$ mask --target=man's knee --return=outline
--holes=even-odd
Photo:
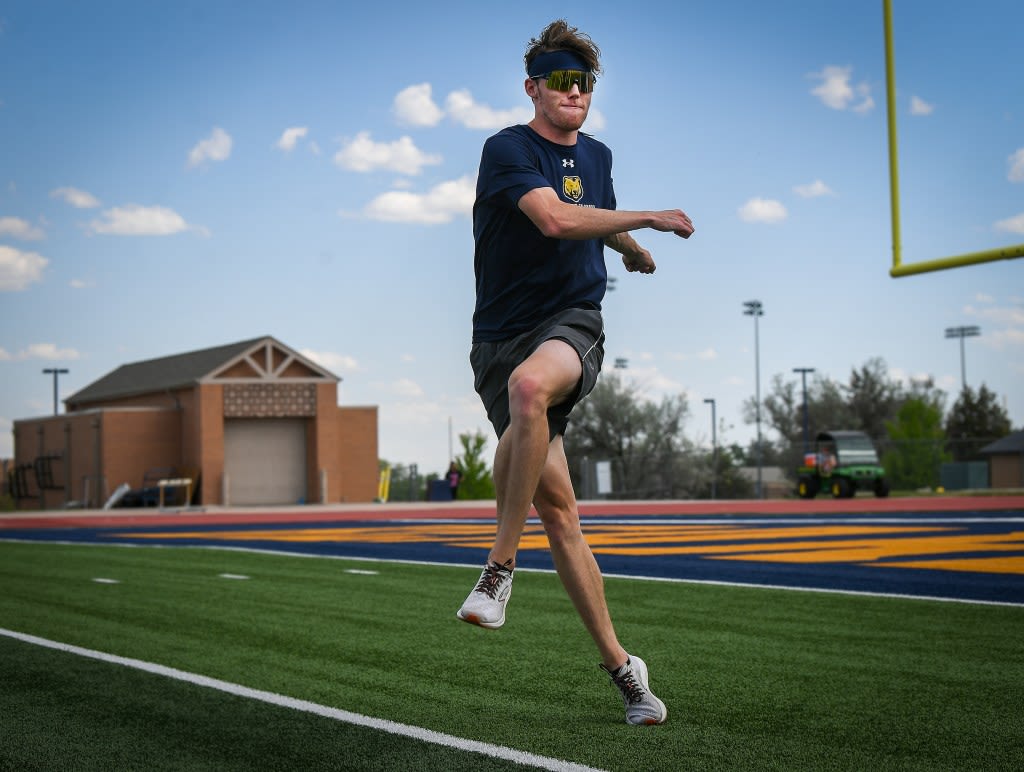
[[[538,419],[545,416],[550,400],[550,391],[541,373],[532,370],[520,368],[513,372],[509,380],[509,402],[510,414],[514,417]]]
[[[549,541],[554,546],[583,538],[578,515],[568,500],[560,502],[546,501],[535,501],[535,505]]]

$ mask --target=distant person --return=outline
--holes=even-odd
[[[461,471],[455,462],[452,461],[446,474],[446,478],[451,492],[451,499],[456,501],[458,489],[462,476]]]
[[[582,533],[562,440],[572,407],[593,389],[602,365],[604,337],[601,304],[607,285],[604,246],[619,252],[628,272],[654,273],[656,263],[628,232],[645,227],[687,238],[694,232],[691,220],[683,211],[617,211],[611,176],[612,155],[605,145],[580,130],[589,112],[601,52],[589,37],[559,19],[546,27],[525,52],[525,90],[536,110],[529,124],[509,127],[489,138],[483,146],[473,213],[476,291],[471,358],[476,387],[499,439],[493,466],[498,508],[496,537],[479,581],[456,615],[463,620],[492,630],[504,624],[520,539],[531,505],[535,506],[546,532],[554,563],[567,592],[600,653],[602,666],[621,693],[630,724],[660,724],[668,718],[666,706],[650,689],[646,663],[620,646],[607,608],[600,569]]]

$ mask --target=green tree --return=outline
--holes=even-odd
[[[632,498],[661,498],[691,495],[696,483],[697,470],[687,462],[692,445],[683,435],[683,427],[689,411],[685,396],[667,397],[657,404],[644,398],[639,388],[612,372],[604,375],[590,395],[575,408],[565,440],[565,449],[573,482],[578,494],[582,491],[588,463],[604,460],[611,461],[614,496]]]
[[[939,484],[941,464],[951,459],[943,447],[945,434],[942,424],[942,410],[939,400],[913,397],[904,401],[894,420],[887,422],[886,426],[891,444],[881,459],[891,488],[904,490],[925,487],[935,487]]]
[[[695,498],[710,499],[712,492],[712,472],[715,476],[715,496],[720,499],[737,499],[753,497],[754,485],[752,481],[741,474],[742,467],[748,465],[746,456],[747,450],[737,443],[721,445],[718,449],[717,465],[712,452],[694,454],[689,461],[690,466],[703,471],[698,475],[692,494]]]
[[[427,480],[419,473],[416,465],[410,465],[392,464],[385,460],[379,460],[380,469],[390,468],[390,479],[388,495],[388,501],[423,501],[426,497],[426,490]]]
[[[860,369],[854,369],[851,373],[848,385],[844,387],[847,397],[847,404],[852,415],[852,425],[844,428],[858,429],[867,433],[870,438],[877,440],[885,436],[887,422],[893,420],[905,398],[900,382],[890,379],[887,366],[881,358],[870,358]]]
[[[953,459],[957,461],[967,461],[979,458],[978,450],[985,445],[1010,433],[1011,425],[1007,412],[998,402],[997,395],[982,384],[976,393],[968,386],[963,389],[951,409],[946,421],[945,427]]]
[[[487,500],[495,498],[495,487],[491,470],[484,458],[484,453],[487,443],[487,436],[479,430],[473,433],[463,433],[458,436],[462,449],[462,454],[457,456],[455,461],[462,474],[457,495],[458,500]]]
[[[943,393],[935,389],[933,380],[913,382],[909,391],[889,376],[887,365],[881,358],[874,357],[859,368],[853,369],[846,385],[816,374],[809,380],[807,392],[808,440],[812,448],[817,432],[829,430],[863,430],[879,448],[887,443],[887,424],[895,419],[900,408],[908,399],[919,398],[938,405],[941,414]],[[762,404],[762,420],[778,435],[773,454],[766,450],[765,458],[773,457],[787,475],[794,478],[804,452],[804,427],[803,398],[800,381],[795,378],[777,374],[772,377],[770,389]],[[755,422],[755,401],[751,399],[744,403],[744,419],[748,424]]]

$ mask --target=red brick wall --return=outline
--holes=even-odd
[[[30,475],[33,494],[42,498],[22,502],[22,508],[60,509],[73,500],[86,507],[99,508],[120,484],[126,482],[133,488],[141,487],[145,473],[150,467],[179,466],[181,456],[179,411],[172,409],[123,409],[111,408],[15,422],[15,446],[16,464],[33,463],[38,456],[58,454],[61,458],[50,463],[53,481],[59,488],[39,491],[34,475]]]
[[[109,493],[125,482],[133,489],[142,488],[147,471],[163,468],[178,469],[181,465],[181,441],[180,414],[174,409],[124,411],[111,409],[102,412],[102,445],[103,465]]]
[[[340,422],[336,420],[337,412],[337,386],[333,383],[321,383],[316,386],[316,417],[308,420],[307,429],[307,449],[308,501],[324,503],[341,501],[341,476],[338,434]],[[321,502],[321,470],[324,470],[326,478],[326,500]]]
[[[195,397],[195,408],[192,412],[195,418],[196,448],[201,479],[201,504],[222,504],[224,468],[224,439],[223,386],[216,384],[202,384],[197,387]]]
[[[989,457],[990,471],[990,484],[992,488],[1015,488],[1024,487],[1024,455],[1000,455],[996,454]]]
[[[378,465],[377,406],[360,407],[337,407],[337,441],[340,479],[338,495],[330,494],[335,501],[352,502],[371,502],[377,497]]]

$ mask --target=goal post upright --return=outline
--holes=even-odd
[[[890,275],[895,278],[911,275],[954,268],[1006,259],[1024,257],[1024,244],[980,251],[904,265],[902,261],[901,232],[900,224],[897,125],[892,22],[892,0],[883,0],[883,9],[885,44],[888,127],[888,144],[892,241],[892,264]]]

